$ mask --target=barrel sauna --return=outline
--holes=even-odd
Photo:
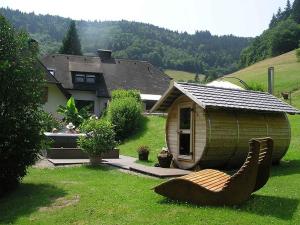
[[[190,169],[198,165],[202,168],[213,167],[238,167],[243,163],[249,150],[248,143],[251,138],[264,137],[270,137],[274,140],[273,162],[279,162],[288,149],[291,137],[290,125],[285,112],[262,112],[250,110],[219,108],[211,108],[205,109],[185,95],[181,95],[173,101],[167,111],[168,115],[166,123],[166,142],[169,150],[173,155],[175,164],[180,168],[185,169]]]

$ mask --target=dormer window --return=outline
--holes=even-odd
[[[85,81],[85,74],[75,74],[75,83],[84,83]]]
[[[96,78],[95,75],[86,75],[86,83],[95,83],[96,82]]]
[[[96,82],[96,74],[91,73],[79,72],[72,72],[73,74],[73,81],[74,83],[83,84],[83,83],[90,84],[95,84]]]

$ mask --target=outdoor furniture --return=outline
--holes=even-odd
[[[207,169],[167,181],[159,185],[154,188],[155,192],[174,200],[184,201],[196,204],[205,205],[232,205],[239,204],[247,200],[250,196],[252,192],[257,190],[263,186],[267,181],[269,176],[270,164],[272,154],[272,145],[273,147],[272,139],[268,138],[264,139],[251,139],[249,142],[249,150],[248,155],[242,167],[232,176],[220,171],[211,169]],[[259,168],[261,171],[259,177],[257,175]]]
[[[258,164],[258,170],[255,187],[253,191],[254,192],[260,189],[266,184],[268,180],[270,175],[270,171],[272,164],[273,141],[271,138],[270,138],[262,138],[258,139],[255,140],[258,140],[260,143],[260,152]]]

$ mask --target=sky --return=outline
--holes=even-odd
[[[0,7],[7,7],[25,12],[34,12],[37,14],[45,14],[58,15],[64,17],[69,17],[73,19],[94,20],[106,21],[107,20],[125,20],[143,22],[181,32],[185,31],[191,34],[198,30],[209,30],[212,34],[219,35],[223,35],[232,34],[237,36],[252,37],[259,35],[267,28],[274,12],[275,14],[279,7],[284,8],[286,4],[286,0],[192,0],[86,0],[82,1],[68,0],[0,0]]]

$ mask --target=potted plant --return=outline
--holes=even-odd
[[[140,146],[137,151],[138,152],[138,156],[139,160],[144,161],[148,161],[149,151],[150,153],[150,148],[147,146]]]
[[[115,133],[113,129],[113,125],[108,121],[104,119],[99,119],[94,118],[86,120],[82,125],[81,130],[87,134],[78,139],[78,144],[82,150],[88,154],[90,158],[91,165],[96,165],[100,163],[102,159],[102,154],[111,150],[115,148],[116,144],[115,137]]]
[[[171,163],[173,158],[173,155],[169,152],[167,148],[163,148],[159,155],[157,156],[160,167],[165,168],[170,168]]]

